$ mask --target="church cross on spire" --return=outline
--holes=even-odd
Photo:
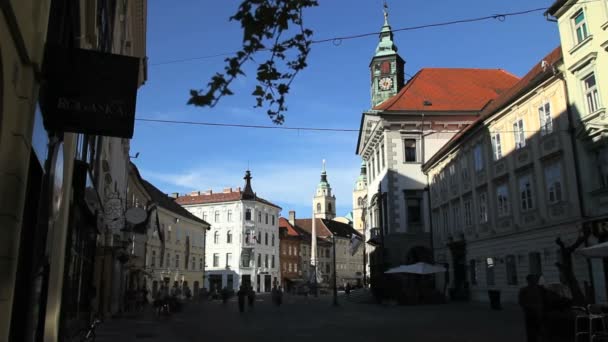
[[[388,26],[388,5],[386,0],[384,1],[383,10],[385,22],[384,25],[387,26]]]

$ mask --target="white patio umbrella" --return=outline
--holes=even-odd
[[[408,265],[403,265],[389,269],[385,273],[389,274],[396,273],[403,273],[422,274],[426,274],[441,273],[446,271],[445,267],[438,265],[434,265],[422,262],[417,262],[419,263]]]
[[[575,253],[582,255],[589,258],[603,258],[608,257],[608,242],[604,242],[604,243],[597,244],[592,246],[576,250]]]

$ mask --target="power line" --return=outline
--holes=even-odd
[[[168,120],[141,118],[134,119],[138,121],[148,122],[191,125],[212,126],[228,127],[243,128],[266,129],[294,130],[299,131],[319,131],[342,132],[358,132],[358,129],[327,128],[309,127],[291,127],[281,126],[259,125],[236,124],[203,122],[191,121]]]
[[[391,32],[396,32],[418,30],[428,28],[446,26],[458,24],[482,21],[494,19],[503,22],[508,17],[523,15],[535,12],[543,11],[547,9],[546,7],[542,8],[538,8],[521,11],[496,14],[487,16],[442,22],[394,29]],[[361,34],[346,36],[341,36],[311,41],[312,44],[319,44],[328,42],[332,42],[336,45],[338,45],[343,41],[379,35],[382,32],[370,32]],[[196,60],[207,59],[218,57],[227,56],[236,54],[236,52],[224,53],[186,58],[171,60],[150,64],[151,66],[155,66],[180,63]],[[594,2],[600,0],[590,0],[587,2]],[[264,49],[261,51],[269,51],[272,49]]]
[[[237,124],[223,123],[216,123],[193,121],[169,120],[142,118],[136,118],[135,121],[149,122],[156,123],[177,124],[201,126],[209,126],[224,127],[241,128],[264,129],[271,129],[303,131],[347,132],[359,132],[359,129],[343,128],[306,127],[290,127],[282,126],[260,125]],[[519,133],[523,132],[528,133],[539,133],[541,130],[525,130],[521,131],[509,130],[489,130],[489,134],[502,133]],[[458,130],[437,130],[439,131],[432,130],[432,132],[437,134],[442,133],[459,133],[471,125],[468,125]],[[553,132],[570,132],[566,129],[554,129]]]

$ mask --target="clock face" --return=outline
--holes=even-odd
[[[393,85],[393,81],[392,78],[388,77],[384,77],[379,80],[379,88],[384,91],[389,90],[391,89]]]

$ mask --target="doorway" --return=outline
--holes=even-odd
[[[270,292],[271,290],[271,285],[272,279],[271,275],[265,275],[264,278],[264,292]]]
[[[214,275],[209,275],[209,283],[210,291],[211,293],[218,292],[222,289],[222,275],[218,275],[216,274]]]

